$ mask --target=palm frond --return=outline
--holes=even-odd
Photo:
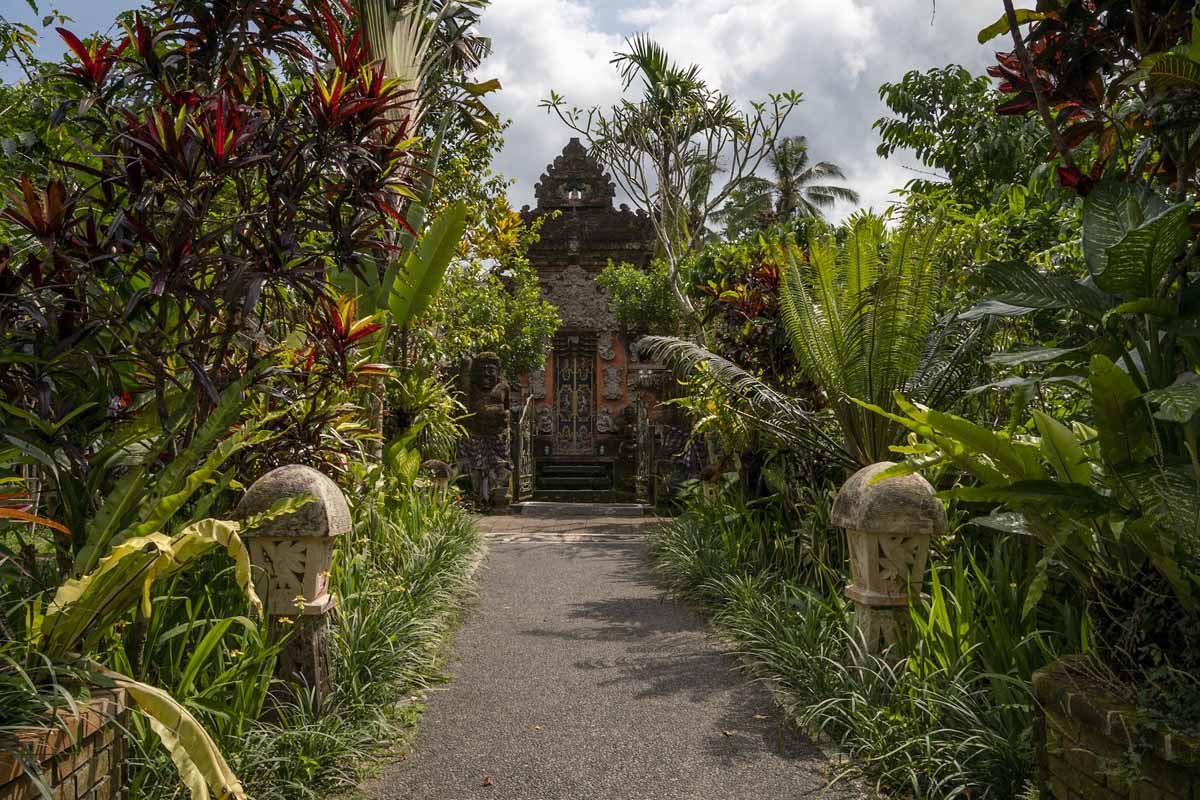
[[[938,283],[931,252],[937,228],[906,226],[895,234],[887,235],[881,218],[865,214],[853,220],[845,244],[839,249],[829,231],[819,228],[810,238],[807,255],[793,244],[783,247],[782,264],[781,308],[788,336],[807,374],[827,392],[846,440],[846,448],[863,465],[886,459],[902,433],[895,423],[867,411],[853,401],[859,399],[887,408],[892,406],[894,391],[906,389],[921,372],[935,320],[935,302]],[[943,372],[939,391],[949,390],[952,372]]]
[[[682,377],[689,377],[700,371],[719,384],[731,395],[746,405],[739,412],[763,434],[776,440],[784,446],[824,455],[833,462],[851,468],[856,462],[840,443],[827,433],[819,417],[794,398],[779,393],[740,367],[693,342],[675,337],[647,336],[637,341],[635,348],[643,358],[664,363]]]

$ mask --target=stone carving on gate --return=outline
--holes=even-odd
[[[611,332],[602,332],[598,335],[597,344],[597,351],[599,356],[602,360],[609,361],[613,360],[616,356],[614,344],[614,334]]]
[[[537,416],[537,431],[539,435],[548,436],[554,434],[554,419],[550,407],[543,406],[538,409]]]
[[[620,367],[616,366],[604,367],[603,377],[602,396],[605,400],[618,400],[622,398],[624,394],[624,389],[622,383],[622,371]]]
[[[608,295],[595,281],[594,275],[577,264],[572,264],[559,271],[541,277],[542,296],[559,309],[563,327],[604,330],[615,327],[616,321],[609,307]]]
[[[596,423],[596,429],[597,433],[608,434],[617,432],[614,417],[611,411],[606,406],[598,412]]]
[[[546,396],[546,373],[544,368],[530,373],[529,380],[530,395],[536,400],[544,400]]]

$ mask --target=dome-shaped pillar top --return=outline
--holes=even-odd
[[[288,513],[277,516],[252,529],[245,531],[245,536],[326,538],[339,536],[348,532],[351,526],[350,513],[344,495],[332,479],[315,469],[301,465],[289,465],[273,470],[256,481],[247,491],[237,508],[238,519],[246,519],[266,512],[279,500],[311,496],[315,499]]]
[[[936,535],[946,532],[948,525],[946,511],[929,482],[920,475],[912,474],[875,480],[881,473],[896,465],[891,462],[880,462],[859,470],[843,485],[836,498],[832,512],[832,525],[849,530],[886,534],[909,535]]]

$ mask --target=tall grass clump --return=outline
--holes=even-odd
[[[974,532],[966,529],[938,545],[952,553],[933,570],[925,596],[910,607],[912,626],[902,659],[868,655],[853,631],[853,607],[843,596],[845,554],[834,546],[842,535],[828,526],[827,508],[818,506],[797,525],[780,512],[746,509],[735,497],[713,502],[698,501],[655,533],[653,552],[657,570],[672,591],[707,607],[718,630],[740,655],[747,672],[771,688],[777,702],[800,729],[834,745],[846,755],[844,775],[868,779],[883,793],[920,798],[1017,798],[1029,780],[1032,763],[1032,718],[1031,673],[1061,652],[1080,649],[1087,630],[1067,609],[1047,609],[1032,617],[1021,613],[1028,586],[1022,560],[1031,556],[1024,541],[999,537],[967,543]],[[824,506],[829,496],[816,492],[812,500]]]
[[[173,686],[188,707],[207,723],[253,800],[317,800],[356,786],[374,757],[404,734],[419,718],[420,706],[402,701],[441,679],[439,653],[455,622],[457,610],[469,591],[471,572],[481,541],[469,515],[463,509],[422,493],[406,490],[395,493],[380,491],[352,501],[353,529],[338,541],[330,582],[339,604],[331,629],[330,656],[335,676],[333,692],[319,707],[308,687],[282,685],[272,677],[280,642],[268,640],[259,622],[217,615],[228,576],[200,571],[157,602],[143,657],[163,686]],[[144,798],[184,797],[169,765],[148,747],[138,761],[132,796]]]

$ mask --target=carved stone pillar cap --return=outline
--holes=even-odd
[[[341,535],[349,531],[351,526],[350,513],[345,499],[336,482],[317,470],[303,465],[288,465],[273,470],[256,481],[247,491],[237,507],[236,517],[242,519],[266,512],[273,504],[282,499],[311,495],[316,499],[287,514],[275,517],[259,527],[244,532],[245,536],[327,538]]]
[[[945,532],[948,526],[945,508],[935,496],[934,488],[920,474],[888,478],[872,484],[874,477],[896,464],[892,462],[880,462],[859,470],[843,485],[834,502],[831,521],[834,526],[849,530],[885,534],[918,535],[933,535]]]

